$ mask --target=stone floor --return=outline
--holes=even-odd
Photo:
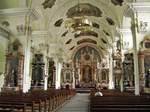
[[[75,96],[64,105],[62,106],[64,107],[60,108],[57,112],[88,112],[89,110],[89,101],[88,96],[89,98],[89,93],[77,93]]]

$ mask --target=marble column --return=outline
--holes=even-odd
[[[46,55],[44,59],[45,64],[44,73],[44,90],[47,90],[48,86],[48,62],[46,61],[48,61],[46,57]]]
[[[133,12],[132,23],[131,24],[131,28],[133,40],[133,52],[134,66],[134,75],[135,89],[135,95],[140,95],[139,79],[139,75],[138,62],[138,53],[137,38],[137,25],[135,17],[136,17],[135,12]]]
[[[121,43],[120,48],[121,60],[120,65],[121,65],[120,69],[121,67],[121,72],[120,85],[120,91],[123,92],[124,90],[124,86],[123,82],[124,84],[124,79],[123,66],[124,55],[123,52],[123,34],[124,33],[120,32],[120,45]]]
[[[113,63],[112,52],[112,48],[109,53],[110,53],[109,56],[109,89],[114,89],[114,82],[113,69]]]
[[[140,75],[140,91],[142,92],[145,86],[145,73],[144,60],[144,54],[140,53],[139,54],[139,61]]]
[[[73,80],[72,84],[72,88],[75,89],[75,79],[76,81],[75,76],[75,70],[73,68],[72,74],[72,78]]]

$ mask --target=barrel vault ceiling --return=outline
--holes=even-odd
[[[45,42],[44,44],[45,44],[49,45],[50,49],[50,55],[55,56],[56,54],[68,59],[72,56],[73,52],[78,48],[82,46],[89,45],[91,45],[95,47],[99,50],[103,58],[106,54],[107,56],[108,51],[112,46],[118,33],[117,29],[121,27],[122,25],[123,18],[125,11],[129,8],[129,4],[135,1],[133,0],[37,0],[33,0],[32,5],[38,13],[39,15],[39,19],[31,24],[33,24],[33,31],[36,31],[43,30],[48,32],[48,37]]]

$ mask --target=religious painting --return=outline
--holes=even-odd
[[[6,85],[13,87],[13,86],[17,86],[18,84],[18,80],[17,82],[18,76],[18,72],[17,74],[18,68],[18,58],[11,55],[9,55],[11,57],[8,57],[8,54],[7,56],[7,66],[8,70],[7,74],[7,78],[6,81],[7,79],[6,83],[8,83]]]
[[[24,57],[22,53],[22,45],[18,39],[17,38],[14,42],[9,44],[8,49],[8,53],[6,55],[6,65],[5,70],[6,68],[5,72],[6,72],[5,78],[5,82],[4,87],[5,89],[9,87],[14,88],[20,87],[17,89],[21,89],[23,84],[22,83],[23,71]]]
[[[85,65],[83,69],[83,77],[82,78],[85,83],[90,83],[88,82],[92,81],[92,69],[89,65]]]

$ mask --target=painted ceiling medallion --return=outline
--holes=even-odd
[[[52,8],[56,1],[57,0],[45,0],[42,4],[44,9],[51,8]]]
[[[92,31],[86,31],[84,32],[85,31],[78,33],[80,34],[75,33],[74,36],[76,38],[82,36],[91,36],[98,37],[98,34],[96,32]]]
[[[85,16],[91,16],[102,17],[102,12],[99,8],[88,3],[82,3],[78,4],[68,10],[67,15],[68,18],[76,17]]]
[[[69,49],[70,50],[72,50],[76,47],[74,46]]]
[[[102,37],[101,39],[104,44],[108,44],[107,43]]]
[[[63,19],[60,19],[56,21],[54,25],[57,27],[60,27],[63,22]]]
[[[95,23],[97,22],[92,22],[92,26],[99,29],[100,28],[99,24]]]
[[[72,40],[73,39],[69,39],[65,44],[70,44]]]
[[[65,37],[67,35],[68,31],[68,30],[64,32],[61,36],[61,37]]]
[[[106,19],[109,25],[115,25],[115,23],[111,18],[107,17]]]
[[[122,5],[124,1],[125,0],[111,0],[111,1],[114,5],[118,5],[122,6]]]
[[[99,47],[103,50],[105,49],[103,47]]]
[[[110,36],[110,34],[104,30],[102,31],[108,36]]]

